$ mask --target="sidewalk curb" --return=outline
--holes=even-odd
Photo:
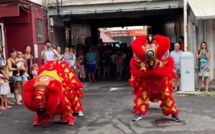
[[[191,95],[202,96],[206,96],[215,97],[215,92],[200,92],[196,91],[190,92],[179,91],[172,93],[175,94],[178,96],[187,95]]]

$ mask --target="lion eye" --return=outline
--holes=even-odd
[[[133,56],[136,61],[138,62],[142,61],[135,55],[137,54],[133,53]]]
[[[162,60],[166,60],[169,56],[169,51],[170,50],[166,51],[166,53],[162,56]]]

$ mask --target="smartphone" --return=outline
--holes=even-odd
[[[51,48],[51,46],[47,46],[47,49]]]

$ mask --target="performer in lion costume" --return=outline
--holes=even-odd
[[[60,119],[62,122],[66,122],[70,125],[74,125],[74,119],[73,112],[82,111],[82,106],[80,98],[82,98],[83,94],[80,89],[84,87],[82,84],[76,77],[74,73],[70,68],[68,63],[64,61],[60,62],[61,61],[47,61],[45,64],[41,65],[39,69],[38,76],[34,79],[28,81],[23,87],[23,101],[25,105],[28,109],[37,113],[37,115],[35,116],[33,125],[45,125],[54,122],[54,116],[60,114]]]
[[[133,92],[136,96],[134,100],[134,114],[133,121],[137,121],[143,118],[141,116],[147,113],[149,105],[148,102],[150,101],[155,102],[162,101],[160,106],[164,115],[168,116],[170,113],[175,121],[182,121],[178,114],[179,110],[174,107],[175,103],[174,99],[172,95],[173,90],[172,87],[172,83],[177,77],[174,71],[174,61],[169,55],[170,42],[169,38],[159,35],[149,35],[147,36],[141,36],[132,42],[133,57],[130,62],[131,72],[131,78],[129,81],[133,88]]]

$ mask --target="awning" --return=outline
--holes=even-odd
[[[196,17],[196,19],[215,19],[215,0],[188,0],[188,2],[193,12]]]
[[[120,41],[116,41],[106,35],[105,33],[101,32],[100,33],[100,38],[102,39],[103,43],[118,43]]]
[[[0,4],[0,17],[8,17],[19,16],[20,15],[19,6],[18,4]]]

